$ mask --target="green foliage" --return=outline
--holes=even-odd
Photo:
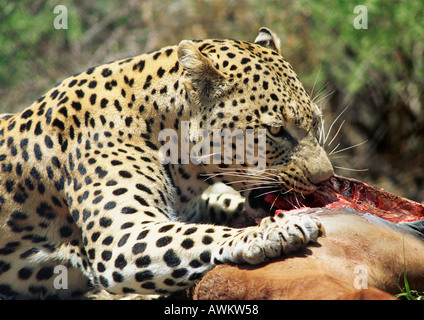
[[[0,86],[5,86],[10,87],[30,75],[32,71],[31,64],[35,61],[43,59],[49,68],[49,60],[45,58],[44,54],[48,46],[59,48],[66,47],[68,43],[73,41],[81,36],[82,32],[78,18],[72,10],[68,14],[68,24],[73,27],[57,32],[53,26],[53,21],[56,16],[53,12],[55,5],[53,2],[26,0],[19,1],[6,1],[0,3],[0,48],[2,58],[0,61]]]
[[[416,81],[424,81],[424,29],[423,25],[424,13],[424,2],[412,0],[404,1],[366,0],[362,1],[325,1],[321,2],[307,1],[315,27],[311,34],[319,45],[318,49],[319,60],[323,62],[335,81],[345,84],[351,93],[355,93],[365,86],[372,84],[376,81],[375,73],[387,75],[391,80],[392,90],[396,89],[395,82],[399,77],[404,79],[413,76]],[[367,8],[368,20],[368,29],[354,29],[353,20],[358,14],[353,13],[353,8],[357,5],[363,5]],[[327,53],[331,47],[331,55]],[[338,3],[332,6],[330,4]]]
[[[404,270],[403,275],[404,284],[404,288],[398,287],[402,291],[401,292],[395,295],[395,298],[403,300],[424,300],[424,292],[420,292],[416,290],[412,290],[410,289],[406,274],[406,270]]]

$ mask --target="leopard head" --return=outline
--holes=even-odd
[[[254,43],[232,40],[207,40],[200,42],[183,41],[179,45],[179,62],[184,68],[183,79],[191,109],[190,126],[190,136],[201,136],[200,132],[214,132],[226,130],[233,133],[238,130],[239,134],[233,134],[231,142],[225,142],[225,133],[222,137],[220,149],[207,149],[210,156],[209,163],[203,163],[203,171],[208,174],[213,174],[215,178],[230,184],[245,195],[250,190],[280,189],[284,192],[291,192],[307,194],[316,190],[318,184],[330,178],[333,174],[333,168],[326,153],[317,138],[317,127],[320,121],[320,110],[311,100],[290,64],[281,55],[280,42],[276,35],[268,29],[262,27]],[[243,140],[244,149],[237,150],[237,139],[240,135]],[[248,140],[248,130],[253,130],[256,135],[254,139]],[[218,145],[218,139],[211,144],[211,137],[208,141],[209,147]],[[231,153],[225,153],[225,147],[231,145]],[[255,157],[257,162],[253,164]]]

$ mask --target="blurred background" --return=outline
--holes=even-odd
[[[424,0],[364,0],[360,1],[328,0],[274,0],[154,0],[52,1],[30,0],[10,1],[0,0],[0,112],[15,112],[23,109],[60,80],[95,65],[157,49],[165,45],[176,44],[182,39],[229,38],[254,41],[260,27],[266,26],[279,35],[282,41],[283,54],[291,63],[311,96],[324,110],[326,131],[329,131],[326,147],[338,174],[355,178],[417,201],[424,202]],[[53,23],[59,14],[53,12],[57,4],[66,6],[68,16],[67,29],[55,29]],[[365,12],[353,12],[356,5],[363,5],[367,10],[367,29],[354,28],[355,20],[364,26],[364,20],[358,17]]]

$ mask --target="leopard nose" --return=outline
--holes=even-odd
[[[326,181],[331,178],[334,174],[334,172],[332,166],[325,170],[321,170],[318,172],[314,172],[314,174],[311,174],[309,180],[314,184],[318,184],[322,182]]]
[[[310,165],[308,166],[309,176],[309,180],[314,184],[318,184],[327,180],[333,176],[334,172],[333,167],[324,149],[320,148],[321,149],[318,156],[314,159],[311,159]]]

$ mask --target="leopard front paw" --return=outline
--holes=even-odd
[[[287,253],[295,251],[303,247],[310,242],[316,241],[319,236],[325,234],[325,230],[319,221],[306,215],[294,215],[285,213],[272,217],[263,218],[259,226],[246,228],[244,232],[240,235],[240,240],[235,249],[233,258],[233,262],[238,263],[246,262],[250,264],[258,264],[270,258],[274,258]]]

